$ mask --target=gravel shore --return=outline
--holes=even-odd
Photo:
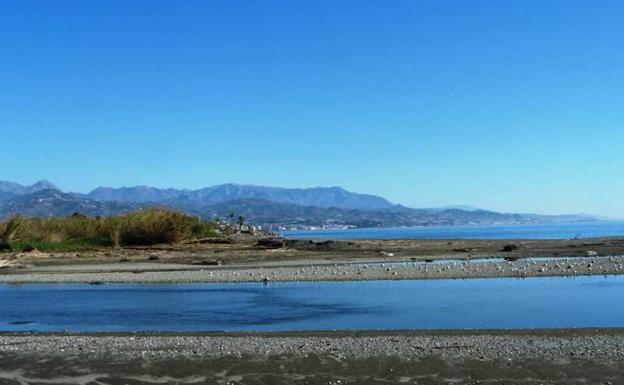
[[[530,258],[508,261],[499,258],[476,260],[437,261],[433,262],[414,261],[367,260],[352,262],[320,263],[313,261],[299,261],[295,264],[282,265],[266,264],[249,265],[207,266],[177,264],[139,263],[124,264],[124,263],[88,265],[63,265],[47,267],[38,267],[0,272],[0,283],[88,283],[92,282],[113,283],[182,283],[205,282],[234,282],[312,281],[423,279],[475,278],[561,276],[600,275],[624,274],[624,256],[610,256],[612,257]]]
[[[624,330],[602,330],[418,332],[360,332],[261,334],[163,335],[0,335],[0,384],[58,383],[69,384],[128,384],[151,383],[174,384],[198,383],[241,384],[335,384],[354,383],[371,384],[394,383],[427,384],[617,384],[624,380]]]
[[[587,329],[571,330],[556,330],[478,331],[454,331],[322,332],[260,333],[170,334],[14,334],[0,334],[0,353],[60,352],[70,354],[83,354],[131,358],[142,357],[189,358],[234,356],[240,358],[248,356],[259,357],[285,354],[294,357],[305,357],[310,354],[323,355],[330,354],[349,359],[361,359],[388,356],[409,360],[434,355],[456,359],[471,359],[476,358],[492,360],[502,356],[512,359],[577,357],[588,356],[610,363],[624,362],[624,329]]]

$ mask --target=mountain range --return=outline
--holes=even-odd
[[[115,188],[99,187],[87,194],[88,198],[103,201],[113,201],[139,203],[160,202],[170,203],[175,206],[177,201],[182,201],[200,206],[206,206],[234,200],[249,199],[261,200],[305,206],[312,206],[329,208],[333,207],[351,209],[371,210],[392,208],[393,204],[383,198],[372,195],[352,193],[340,187],[293,188],[295,189],[286,188],[232,184],[223,184],[215,186],[194,190],[162,189],[145,186]]]
[[[76,212],[87,215],[113,215],[152,206],[169,207],[208,219],[229,217],[230,213],[244,216],[248,222],[272,228],[338,227],[342,226],[371,227],[487,224],[494,225],[553,223],[592,221],[597,218],[584,215],[551,216],[531,214],[512,214],[489,211],[467,206],[451,206],[436,208],[416,209],[394,204],[379,196],[353,193],[339,187],[287,188],[232,184],[224,184],[195,190],[183,189],[163,189],[146,186],[125,187],[119,188],[99,187],[86,194],[63,192],[50,182],[44,180],[27,187],[13,182],[0,182],[0,219],[16,214],[38,217],[66,216]]]

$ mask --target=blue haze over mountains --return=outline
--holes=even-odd
[[[16,214],[38,217],[66,216],[75,213],[104,216],[118,214],[152,206],[161,206],[173,208],[208,219],[227,216],[231,213],[243,216],[251,223],[269,226],[341,226],[372,227],[486,224],[497,225],[593,221],[597,218],[585,215],[568,215],[550,216],[531,214],[517,214],[499,213],[466,206],[450,206],[438,208],[415,209],[394,204],[381,197],[367,194],[357,194],[338,187],[288,188],[233,184],[223,184],[195,190],[181,189],[163,189],[146,186],[125,187],[119,188],[99,187],[86,194],[61,192],[52,182],[42,180],[28,187],[12,182],[0,182],[0,219]]]
[[[0,181],[0,199],[6,199],[15,197],[21,195],[33,193],[41,190],[50,189],[57,189],[55,185],[50,182],[46,180],[42,180],[37,182],[30,186],[24,186],[17,183],[5,181]]]
[[[385,209],[393,207],[392,203],[383,198],[371,195],[351,193],[339,187],[319,187],[302,189],[298,188],[292,189],[286,188],[231,184],[223,184],[195,190],[160,189],[146,186],[126,187],[116,189],[112,188],[100,187],[87,194],[89,198],[106,201],[118,201],[138,203],[157,202],[169,202],[173,203],[178,199],[204,206],[220,203],[233,200],[248,199],[262,200],[306,206],[331,207],[368,210]]]

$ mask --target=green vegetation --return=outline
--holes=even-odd
[[[9,243],[9,249],[12,251],[29,251],[34,249],[46,252],[65,252],[89,250],[105,247],[111,247],[112,243],[106,239],[100,240],[69,240],[57,242],[53,242],[37,240],[31,241],[15,241]]]
[[[148,209],[113,217],[87,217],[77,213],[65,218],[25,218],[16,216],[0,223],[0,250],[9,251],[19,251],[36,249],[42,251],[74,251],[108,247],[117,247],[139,245],[148,245],[168,243],[176,243],[191,239],[210,237],[217,234],[215,225],[192,216],[167,209],[157,208]]]

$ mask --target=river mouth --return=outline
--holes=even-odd
[[[620,305],[624,294],[624,275],[602,276],[437,280],[306,282],[215,284],[36,284],[0,285],[0,332],[224,332],[265,331],[281,332],[292,331],[368,330],[499,329],[604,328],[624,328],[624,308]]]

